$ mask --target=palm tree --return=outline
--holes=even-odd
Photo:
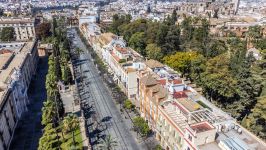
[[[75,130],[79,127],[79,121],[77,116],[73,114],[69,114],[64,118],[63,123],[63,130],[66,132],[72,132],[73,145],[74,144],[75,146],[75,138],[74,134]]]
[[[48,101],[44,102],[44,105],[42,109],[42,123],[43,125],[47,125],[49,123],[53,123],[53,121],[56,117],[57,112],[55,102],[50,100],[46,100]]]
[[[78,48],[76,48],[76,51],[79,56],[83,51],[82,49]]]
[[[51,55],[49,58],[49,63],[48,61],[49,66],[48,73],[46,77],[46,88],[48,96],[50,96],[50,98],[53,94],[56,89],[57,91],[57,80],[56,71],[54,57]]]
[[[110,136],[112,135],[108,135],[105,139],[102,140],[99,146],[100,149],[105,150],[112,150],[118,145],[116,140],[115,139]]]
[[[57,82],[53,79],[55,79],[55,76],[51,74],[48,74],[46,80],[46,89],[48,97],[53,97],[54,95],[58,90],[57,86]]]

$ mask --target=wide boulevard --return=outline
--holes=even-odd
[[[130,130],[124,121],[114,101],[110,92],[107,88],[98,71],[89,52],[74,29],[69,29],[69,33],[72,34],[73,52],[77,48],[81,48],[81,52],[79,53],[79,57],[75,58],[73,62],[76,75],[76,79],[79,93],[86,120],[86,126],[88,129],[88,133],[90,140],[93,149],[99,149],[100,141],[109,135],[117,142],[117,146],[113,149],[122,150],[134,150],[143,149],[136,140],[133,136]]]

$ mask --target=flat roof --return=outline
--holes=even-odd
[[[0,64],[0,70],[1,70],[6,66],[8,62],[11,58],[13,54],[14,53],[3,53],[5,54],[0,54],[0,61],[1,59]]]
[[[245,142],[238,138],[234,137],[230,137],[220,141],[219,143],[219,147],[222,147],[223,149],[230,150],[250,150],[250,148]]]
[[[175,99],[181,104],[183,105],[181,106],[183,106],[190,112],[192,112],[200,109],[201,106],[197,103],[193,101],[188,99],[189,98],[177,98],[179,99]]]
[[[210,130],[214,129],[215,128],[208,123],[206,122],[202,122],[200,123],[194,124],[190,126],[192,129],[198,133]]]
[[[0,18],[0,24],[17,24],[30,23],[34,23],[35,19],[34,21],[34,18]]]
[[[15,54],[14,57],[9,64],[5,68],[0,71],[0,87],[2,87],[8,84],[6,82],[12,73],[14,68],[19,69],[27,56],[28,53],[31,53],[31,49],[33,46],[34,42],[26,42],[23,47],[16,51],[18,52],[12,54]],[[2,63],[6,63],[5,61],[1,62]],[[6,57],[5,59],[7,59]]]
[[[235,138],[237,138],[242,141],[250,147],[250,149],[263,150],[265,150],[266,146],[265,148],[265,143],[262,143],[264,142],[257,139],[260,139],[254,136],[256,135],[249,135],[251,134],[245,131],[247,130],[241,127],[242,131],[241,133],[237,132],[237,130],[233,129],[228,130],[230,131],[224,132],[218,132],[218,136],[216,140],[217,141],[222,141],[228,139],[228,137]]]

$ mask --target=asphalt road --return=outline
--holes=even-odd
[[[70,29],[70,32],[74,34],[74,38],[72,42],[75,47],[78,47],[83,50],[83,51],[74,63],[74,69],[78,72],[77,76],[76,74],[79,92],[81,99],[82,104],[85,109],[85,118],[87,119],[87,123],[88,133],[90,137],[93,150],[94,149],[99,149],[99,144],[102,139],[109,135],[117,142],[117,146],[113,149],[120,150],[136,150],[141,149],[139,144],[136,141],[130,131],[127,127],[116,105],[112,99],[111,93],[107,89],[95,66],[89,53],[84,44],[79,37],[74,29]]]

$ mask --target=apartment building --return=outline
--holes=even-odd
[[[165,150],[178,150],[176,149],[185,150],[220,150],[218,149],[227,150],[231,148],[242,149],[264,149],[266,145],[264,143],[242,127],[230,116],[212,104],[196,91],[193,85],[181,78],[179,74],[167,66],[155,60],[149,60],[144,63],[146,67],[138,72],[138,79],[139,83],[138,94],[140,106],[139,110],[141,115],[148,123],[151,129],[155,132],[156,138]]]
[[[128,97],[135,105],[141,116],[147,121],[149,126],[155,134],[157,139],[165,150],[232,150],[229,148],[242,149],[250,149],[265,150],[266,144],[251,133],[239,125],[231,116],[215,106],[198,93],[198,89],[188,81],[180,77],[180,74],[169,67],[155,60],[144,60],[142,56],[127,46],[123,38],[111,33],[101,33],[96,36],[91,36],[87,30],[81,30],[87,37],[94,50],[103,60],[108,67],[108,70],[117,84]]]
[[[80,27],[81,32],[91,46],[93,42],[94,44],[95,42],[95,40],[99,38],[98,37],[102,34],[99,33],[101,33],[100,28],[99,26],[93,23],[89,23],[88,22],[80,24],[79,29]]]
[[[37,65],[38,60],[37,47],[37,42],[35,39],[34,41],[25,43],[21,42],[11,43],[0,43],[0,78],[0,139],[0,149],[4,150],[9,148],[11,140],[17,124],[23,113],[27,111],[27,106],[30,102],[27,95],[28,88],[32,77],[35,73]]]
[[[13,27],[15,32],[16,41],[25,41],[32,40],[35,36],[35,19],[33,18],[2,18],[4,17],[0,18],[0,30],[1,30],[5,27]]]
[[[137,90],[138,87],[137,82],[137,71],[143,68],[144,65],[141,61],[143,60],[142,56],[132,49],[126,46],[126,44],[122,37],[120,37],[112,33],[104,33],[100,34],[100,28],[96,24],[92,23],[84,23],[80,26],[80,30],[99,57],[103,59],[108,68],[108,70],[112,75],[114,80],[122,90],[134,104],[138,104],[136,100]]]
[[[103,59],[107,64],[110,68],[109,71],[112,72],[114,81],[115,81],[124,92],[131,100],[135,100],[137,92],[137,71],[143,67],[142,62],[141,64],[142,57],[132,49],[128,47],[123,47],[123,46],[119,44],[119,40],[118,42],[114,41],[110,46],[105,48],[103,54]]]

